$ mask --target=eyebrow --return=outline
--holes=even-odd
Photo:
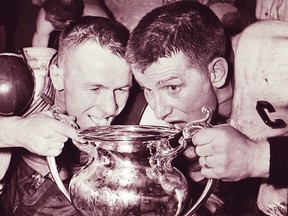
[[[91,87],[91,86],[95,87],[96,86],[101,87],[105,87],[101,84],[91,83],[86,83],[88,82],[84,83],[81,85]]]
[[[156,87],[157,85],[159,87],[160,85],[160,87],[165,85],[170,81],[175,79],[179,79],[179,77],[177,76],[171,76],[166,79],[160,80],[156,83]]]
[[[127,84],[129,85],[126,85],[119,88],[127,88],[125,87],[130,88],[134,85],[131,84]]]
[[[99,87],[102,88],[100,87],[107,88],[105,86],[101,84],[91,83],[83,83],[84,86],[91,87]],[[131,88],[132,87],[132,83],[130,84],[128,84],[124,86],[120,87],[119,87],[116,89],[121,88],[127,88],[125,87]]]

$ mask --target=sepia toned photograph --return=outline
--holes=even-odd
[[[288,81],[288,0],[0,0],[0,216],[288,216]]]

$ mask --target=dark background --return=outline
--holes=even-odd
[[[16,52],[24,47],[31,46],[32,42],[32,38],[35,30],[36,17],[40,8],[39,6],[33,5],[31,4],[31,0],[0,0],[0,52]]]
[[[33,5],[30,0],[0,0],[0,52],[16,52],[16,53],[24,47],[29,47],[32,43],[32,39],[35,29],[36,16],[41,6]],[[235,0],[235,4],[245,9],[250,13],[254,15],[255,7],[255,0]]]

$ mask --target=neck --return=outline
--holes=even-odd
[[[233,92],[233,88],[231,83],[230,83],[225,87],[220,89],[216,89],[215,91],[217,96],[218,104],[218,114],[221,118],[226,119],[226,120],[230,118],[232,107]]]

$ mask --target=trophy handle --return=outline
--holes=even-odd
[[[213,191],[216,186],[218,182],[218,180],[214,179],[208,179],[208,180],[204,189],[201,195],[198,199],[189,210],[188,212],[183,215],[185,216],[192,216],[207,200]]]
[[[68,200],[71,202],[71,199],[68,191],[64,185],[62,181],[58,172],[56,163],[55,158],[56,157],[51,156],[47,156],[46,158],[48,163],[51,174],[54,180],[58,187]]]
[[[58,187],[69,201],[71,202],[71,199],[68,191],[64,185],[62,181],[58,172],[56,162],[55,157],[51,156],[47,156],[46,159],[47,160],[50,171],[53,178]],[[52,112],[52,116],[57,120],[69,125],[77,129],[78,129],[78,127],[76,123],[62,118],[59,114],[60,114],[60,108],[58,107],[52,107],[51,112]]]
[[[202,112],[206,114],[206,117],[202,120],[193,121],[188,123],[183,130],[182,135],[183,133],[183,137],[180,138],[179,142],[184,142],[187,148],[187,143],[185,140],[191,139],[193,135],[199,131],[200,130],[211,127],[213,126],[209,123],[212,117],[212,113],[213,113],[211,108],[203,107]],[[194,214],[210,196],[217,184],[218,180],[214,179],[208,179],[208,180],[204,189],[202,193],[198,199],[194,204],[188,211],[188,212],[183,215],[185,216],[190,216]]]

